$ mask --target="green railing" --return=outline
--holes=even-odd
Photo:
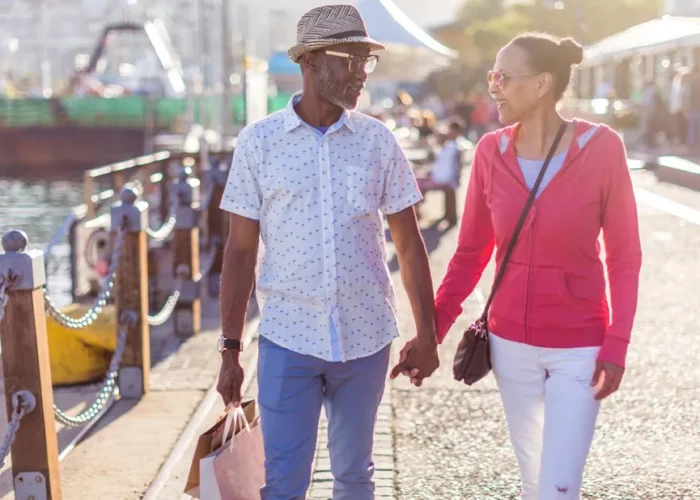
[[[102,98],[88,97],[67,97],[60,99],[0,99],[0,127],[18,128],[27,127],[48,127],[64,125],[126,127],[144,127],[150,115],[155,119],[156,127],[161,130],[171,129],[186,118],[188,103],[185,99],[165,99],[151,100],[140,97]],[[212,123],[214,111],[223,105],[221,96],[195,98],[193,109],[194,120],[201,123],[202,112],[206,123]],[[234,124],[242,124],[244,120],[243,96],[235,96],[230,104]],[[286,94],[268,98],[268,111],[273,112],[283,108],[291,97]]]

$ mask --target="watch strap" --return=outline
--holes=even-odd
[[[241,341],[235,339],[223,338],[222,341],[223,350],[231,350],[242,351],[243,346]]]

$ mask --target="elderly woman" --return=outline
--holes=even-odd
[[[513,447],[519,463],[523,500],[578,499],[583,471],[593,436],[601,400],[618,390],[625,367],[625,359],[636,310],[641,256],[636,206],[623,143],[617,133],[605,126],[579,120],[565,121],[555,108],[569,86],[572,67],[582,61],[582,47],[570,39],[561,40],[542,34],[527,34],[517,37],[499,51],[493,71],[488,72],[489,91],[497,104],[500,122],[507,127],[485,135],[476,148],[457,248],[436,298],[437,339],[441,342],[462,310],[461,304],[476,286],[495,248],[497,271],[504,271],[487,319],[491,366],[497,381]],[[508,259],[504,259],[516,225],[524,211],[525,219]],[[603,232],[607,266],[603,265],[598,237]],[[537,182],[532,206],[523,210]],[[611,301],[606,298],[606,267]]]

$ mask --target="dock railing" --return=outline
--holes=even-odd
[[[59,453],[56,423],[69,427],[93,425],[118,398],[140,399],[149,393],[150,349],[150,327],[166,324],[172,317],[175,336],[186,337],[197,334],[201,327],[201,284],[205,279],[210,293],[217,290],[210,284],[218,279],[227,227],[219,206],[227,175],[222,158],[229,157],[229,152],[209,153],[210,165],[197,165],[197,155],[160,152],[88,171],[84,177],[84,205],[73,211],[45,251],[28,249],[29,237],[20,229],[10,230],[1,237],[4,253],[0,254],[0,334],[8,423],[7,433],[0,445],[1,464],[11,455],[14,490],[17,499],[42,498],[60,500]],[[47,314],[65,328],[76,330],[88,328],[105,312],[107,304],[113,304],[116,311],[116,346],[102,384],[93,403],[76,416],[56,407],[54,402],[47,330]],[[51,246],[66,236],[69,227],[98,217],[109,201],[109,241],[103,250],[109,266],[89,309],[79,317],[66,314],[55,304],[46,287],[46,257],[50,255]],[[149,287],[153,286],[149,271],[149,246],[155,242],[167,243],[172,251],[172,287],[161,309],[153,314],[149,309]],[[159,201],[161,228],[150,229],[148,192]],[[204,195],[200,201],[200,180],[191,176],[193,170],[204,179]],[[200,226],[207,229],[207,245],[200,245]],[[200,260],[200,249],[207,253]]]

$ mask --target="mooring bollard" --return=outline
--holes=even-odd
[[[218,285],[222,268],[224,250],[228,235],[228,222],[225,212],[220,209],[220,206],[227,180],[227,171],[223,170],[217,165],[213,165],[208,174],[209,185],[212,192],[212,197],[207,209],[207,214],[208,244],[209,248],[215,247],[215,254],[213,264],[210,270],[208,288],[211,296],[218,296]]]
[[[40,498],[58,500],[62,497],[60,483],[58,461],[58,445],[53,410],[53,394],[43,294],[45,280],[44,253],[38,250],[26,250],[28,239],[22,231],[12,230],[2,236],[2,247],[6,253],[0,255],[0,280],[7,296],[4,314],[0,311],[0,332],[7,413],[11,433],[12,421],[16,419],[18,426],[11,449],[13,478],[15,495],[17,499]],[[0,296],[0,309],[5,300]]]
[[[164,222],[168,219],[170,207],[169,202],[170,198],[171,176],[171,165],[174,164],[174,160],[167,160],[161,160],[159,170],[161,175],[160,186],[160,205],[159,210],[162,222]]]
[[[150,333],[148,321],[148,282],[147,259],[147,236],[145,230],[148,226],[148,204],[143,201],[137,201],[137,193],[133,190],[125,187],[120,194],[121,200],[112,207],[111,213],[112,249],[121,243],[120,259],[115,280],[115,303],[118,316],[125,310],[132,310],[137,316],[137,320],[128,326],[126,345],[119,373],[119,387],[122,398],[137,399],[148,392],[150,365]]]
[[[174,321],[176,335],[183,337],[194,335],[201,330],[201,303],[199,291],[199,277],[200,271],[199,258],[199,212],[193,208],[193,204],[198,203],[200,180],[188,178],[188,169],[183,167],[178,175],[178,180],[172,187],[176,220],[173,238],[173,273],[174,281],[180,288],[180,295],[174,311],[175,316]]]

